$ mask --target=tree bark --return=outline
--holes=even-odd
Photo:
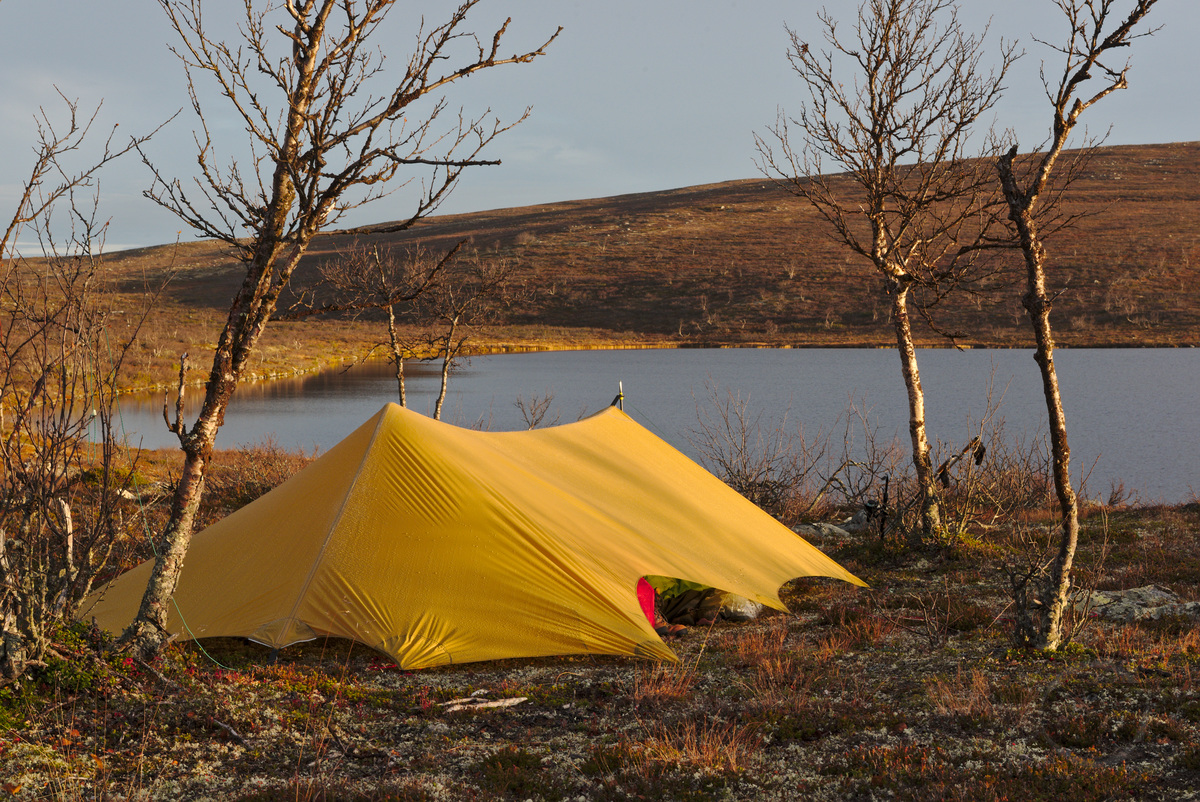
[[[797,118],[781,112],[772,133],[778,141],[779,155],[761,138],[756,136],[763,172],[779,175],[788,190],[807,199],[848,250],[870,260],[888,285],[909,408],[909,426],[920,504],[920,523],[909,536],[914,541],[940,536],[942,529],[940,495],[930,457],[921,387],[907,304],[911,287],[929,288],[925,300],[935,304],[960,284],[981,276],[974,255],[990,246],[992,228],[1001,218],[994,178],[969,151],[981,137],[984,118],[1000,98],[1006,73],[1017,56],[1012,43],[1001,43],[998,67],[983,70],[983,35],[968,34],[959,23],[957,4],[946,0],[860,0],[855,21],[845,35],[833,11],[817,13],[824,41],[816,47],[788,27],[791,46],[787,56],[809,96]],[[830,162],[841,170],[836,181],[826,172]],[[799,147],[794,147],[789,127],[799,132]],[[870,225],[869,241],[860,221]]]
[[[458,322],[457,318],[452,318],[449,322],[449,328],[445,335],[445,347],[442,360],[439,392],[435,404],[433,416],[434,420],[441,420],[444,402],[448,392],[448,379],[451,366],[457,353],[454,343]]]
[[[171,602],[194,530],[194,523],[204,490],[206,470],[211,458],[217,433],[224,420],[225,411],[241,378],[246,362],[255,349],[275,306],[279,293],[296,266],[311,237],[300,239],[279,265],[273,263],[279,258],[278,237],[269,233],[262,237],[255,251],[255,262],[248,266],[247,276],[231,307],[228,324],[221,334],[206,387],[206,394],[196,423],[188,433],[179,430],[185,460],[173,498],[171,513],[137,616],[118,641],[146,661],[156,655],[168,641],[167,624]],[[290,185],[284,180],[275,189],[286,204],[276,204],[276,209],[290,206]],[[285,211],[275,219],[281,223],[286,216]]]
[[[445,357],[442,362],[441,375],[441,380],[439,393],[436,399],[433,418],[440,421],[444,402],[447,394],[448,384],[448,377],[451,361],[449,357]]]
[[[119,641],[146,660],[156,655],[168,641],[167,624],[169,608],[193,533],[195,518],[203,494],[206,470],[225,411],[240,379],[246,361],[254,351],[282,291],[316,231],[316,226],[299,230],[288,252],[281,254],[296,194],[293,175],[312,98],[312,74],[316,52],[311,48],[298,59],[297,83],[291,94],[282,145],[272,176],[270,201],[263,214],[247,264],[245,278],[232,303],[215,352],[201,412],[192,430],[185,435],[178,421],[184,464],[161,546],[136,618]],[[313,24],[313,35],[319,43],[327,10]],[[311,218],[317,226],[324,216],[319,212]]]
[[[1048,416],[1054,483],[1060,511],[1060,545],[1041,595],[1044,609],[1035,644],[1038,648],[1057,649],[1063,640],[1062,624],[1071,584],[1070,576],[1079,536],[1078,500],[1070,479],[1070,453],[1065,416],[1054,361],[1054,342],[1050,318],[1052,303],[1046,290],[1045,251],[1031,208],[1037,197],[1020,191],[1012,166],[1017,152],[1015,146],[996,163],[1002,187],[1010,206],[1010,219],[1014,225],[1025,263],[1027,290],[1022,300],[1033,329],[1036,347],[1035,360],[1039,366]]]
[[[27,667],[28,651],[25,645],[25,641],[18,628],[15,615],[10,610],[2,611],[3,617],[0,621],[0,686],[16,680],[22,676]]]
[[[1154,32],[1136,33],[1136,28],[1158,0],[1137,0],[1122,21],[1112,0],[1094,4],[1091,0],[1059,0],[1058,4],[1071,25],[1065,46],[1054,48],[1067,58],[1056,90],[1048,83],[1044,84],[1053,107],[1052,139],[1039,155],[1031,155],[1033,165],[1024,187],[1019,183],[1014,165],[1018,149],[1015,143],[995,164],[1026,269],[1026,291],[1022,300],[1035,334],[1036,359],[1041,373],[1051,441],[1053,475],[1061,516],[1060,547],[1040,592],[1044,608],[1033,646],[1056,650],[1064,641],[1062,622],[1070,590],[1070,574],[1079,537],[1078,501],[1070,480],[1069,449],[1065,419],[1053,357],[1054,347],[1050,317],[1053,302],[1046,289],[1046,254],[1039,229],[1039,200],[1050,185],[1050,177],[1082,112],[1109,94],[1127,87],[1128,64],[1118,70],[1107,64],[1108,52],[1129,46],[1131,40]],[[1098,91],[1078,94],[1085,84],[1097,76],[1102,80]],[[1057,196],[1074,180],[1069,173]],[[1092,150],[1092,143],[1084,147],[1084,159]],[[1024,597],[1025,589],[1013,587]]]
[[[395,368],[395,376],[398,384],[399,402],[400,406],[406,407],[406,386],[402,350],[400,346],[398,334],[396,326],[394,308],[390,304],[387,308],[389,337]]]
[[[168,182],[155,173],[156,185],[146,194],[201,233],[231,245],[245,266],[245,278],[231,305],[214,354],[200,416],[189,432],[178,418],[168,427],[178,435],[185,463],[163,539],[138,616],[122,636],[120,643],[149,659],[165,644],[168,610],[189,545],[216,436],[228,404],[283,291],[315,235],[347,210],[388,195],[379,189],[403,167],[428,166],[435,170],[411,217],[396,225],[404,229],[434,210],[465,168],[494,162],[478,159],[479,151],[510,126],[463,118],[444,133],[432,132],[441,104],[422,119],[406,110],[419,99],[469,75],[504,64],[526,63],[543,54],[557,32],[538,49],[504,58],[497,56],[508,21],[497,29],[488,50],[474,36],[456,31],[479,0],[463,0],[448,22],[422,35],[407,68],[391,93],[367,98],[357,110],[349,107],[366,80],[378,72],[378,55],[365,42],[394,4],[393,0],[324,0],[301,3],[245,3],[244,51],[208,37],[202,26],[201,0],[158,0],[184,45],[177,51],[185,65],[191,97],[195,100],[194,71],[212,76],[245,124],[257,154],[251,180],[243,182],[236,162],[224,173],[210,164],[206,122],[198,156],[205,205],[198,209],[189,201],[178,181]],[[253,85],[259,77],[281,92],[286,106],[277,113]],[[475,41],[463,51],[464,65],[440,74],[436,69],[464,39]],[[269,22],[285,11],[295,26]],[[353,188],[365,189],[366,198],[343,198]],[[270,178],[257,169],[272,167]],[[203,123],[205,113],[193,103]]]
[[[1038,646],[1047,649],[1056,649],[1063,642],[1062,621],[1066,607],[1071,584],[1070,576],[1079,536],[1079,518],[1077,497],[1070,480],[1070,455],[1065,418],[1053,359],[1054,343],[1049,320],[1050,304],[1045,296],[1044,291],[1038,295],[1027,295],[1024,301],[1034,328],[1037,347],[1035,357],[1040,369],[1047,408],[1052,454],[1054,481],[1061,514],[1061,531],[1060,548],[1051,567],[1049,579],[1043,599],[1045,609]]]
[[[206,450],[186,449],[183,469],[174,495],[169,523],[155,557],[155,564],[136,618],[121,638],[142,660],[148,660],[159,652],[168,642],[167,622],[170,605],[190,542],[196,514],[202,496],[205,480],[205,468],[211,456],[211,442]]]
[[[936,537],[941,530],[940,507],[926,430],[923,392],[907,303],[910,288],[905,284],[894,280],[889,282],[896,339],[908,401],[909,427],[913,463],[921,499],[921,538]]]

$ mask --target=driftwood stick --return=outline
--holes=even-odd
[[[231,726],[217,719],[211,719],[212,723],[223,730],[234,740],[238,743],[243,746],[247,745],[246,739]]]

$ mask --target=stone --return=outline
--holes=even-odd
[[[812,526],[805,524],[799,524],[792,527],[791,528],[794,533],[807,540],[811,540],[819,538],[821,535],[819,531]]]
[[[846,532],[852,534],[862,534],[869,531],[872,525],[872,521],[868,517],[865,509],[860,509],[854,516],[842,522],[841,527]]]
[[[726,594],[721,610],[721,615],[727,620],[741,622],[754,620],[765,610],[765,606],[757,602],[735,594]]]
[[[1167,616],[1183,616],[1200,619],[1200,602],[1181,602],[1178,596],[1169,590],[1152,585],[1142,587],[1115,591],[1094,591],[1075,601],[1073,606],[1078,612],[1087,609],[1094,616],[1117,622],[1134,622],[1146,620],[1157,620]]]
[[[800,524],[792,527],[792,531],[806,539],[819,539],[823,538],[848,539],[851,535],[846,530],[834,524],[818,522],[811,524]]]
[[[844,529],[835,525],[827,523],[817,523],[812,526],[819,531],[824,537],[836,539],[848,539],[851,535]]]

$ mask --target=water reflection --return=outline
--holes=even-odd
[[[906,402],[896,355],[887,349],[688,349],[674,350],[554,352],[479,357],[455,371],[444,417],[451,422],[500,430],[525,428],[515,400],[553,395],[552,415],[569,422],[608,405],[623,381],[627,412],[680,449],[690,451],[686,431],[695,427],[697,403],[704,404],[708,384],[749,397],[751,407],[769,418],[783,416],[810,432],[835,428],[852,397],[864,405],[885,436],[904,435]],[[1121,480],[1148,499],[1182,500],[1200,487],[1200,427],[1195,424],[1196,397],[1200,397],[1200,349],[1071,349],[1056,356],[1066,407],[1075,473],[1090,470],[1093,495],[1108,491],[1110,482]],[[327,449],[398,395],[390,366],[377,361],[342,370],[239,387],[218,438],[218,448],[257,441],[272,433],[285,448]],[[973,436],[971,426],[985,412],[990,382],[1010,433],[1044,430],[1044,404],[1031,351],[921,351],[922,377],[928,400],[928,424],[932,437],[961,444]],[[162,422],[162,395],[122,398],[122,420],[132,442],[155,448],[176,445]],[[407,368],[410,407],[428,414],[438,390],[438,365],[412,362]],[[194,419],[201,391],[194,387],[186,396],[188,414]]]

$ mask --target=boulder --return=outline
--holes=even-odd
[[[1181,602],[1178,596],[1169,590],[1153,585],[1114,591],[1095,591],[1083,594],[1073,605],[1076,610],[1088,609],[1092,615],[1111,621],[1132,623],[1147,620],[1157,620],[1166,616],[1185,616],[1200,620],[1200,602]]]
[[[850,533],[838,526],[828,523],[819,522],[811,524],[802,524],[792,527],[792,531],[804,538],[811,539],[831,538],[844,540],[850,538]]]
[[[841,528],[851,534],[862,534],[871,530],[874,523],[868,516],[865,509],[860,509],[854,516],[842,522]]]
[[[827,523],[817,523],[813,525],[824,536],[828,538],[839,539],[845,540],[849,538],[849,532],[838,526]]]

